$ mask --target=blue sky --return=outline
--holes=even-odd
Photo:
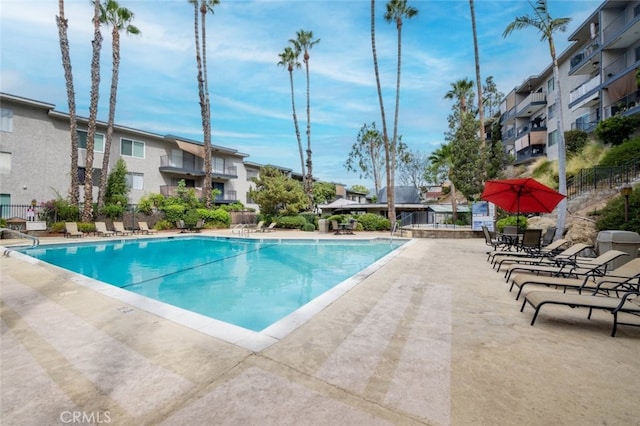
[[[212,110],[213,143],[249,154],[248,161],[287,167],[299,172],[300,164],[292,117],[288,71],[277,65],[279,55],[300,28],[311,32],[321,41],[310,51],[311,118],[314,177],[328,181],[373,186],[343,167],[362,124],[374,122],[381,128],[371,49],[369,0],[222,0],[207,20],[209,81]],[[142,31],[139,36],[122,36],[120,74],[116,123],[160,134],[173,134],[201,141],[202,132],[197,88],[192,6],[185,0],[120,0],[120,4],[135,12],[134,24]],[[404,23],[402,35],[402,70],[399,133],[410,148],[428,154],[443,143],[452,101],[443,99],[453,82],[466,77],[476,81],[469,6],[468,0],[443,0],[439,1],[408,1],[419,10],[418,16]],[[0,7],[0,91],[55,104],[58,111],[68,112],[66,93],[56,24],[57,0],[2,0]],[[482,80],[490,75],[505,94],[529,76],[538,74],[550,63],[548,47],[533,29],[516,32],[506,39],[501,36],[505,28],[514,18],[533,11],[526,0],[475,0]],[[65,0],[78,115],[88,116],[92,28],[92,6],[88,0]],[[397,35],[395,26],[383,20],[385,1],[377,1],[376,41],[388,124],[393,125]],[[594,11],[602,1],[580,0],[549,0],[552,17],[572,17],[568,32],[557,35],[556,45],[559,53],[568,46],[567,36]],[[101,62],[102,78],[98,118],[106,122],[111,74],[111,29],[105,29]],[[297,112],[304,144],[306,120],[305,76],[303,67],[294,74]]]

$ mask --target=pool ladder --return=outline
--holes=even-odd
[[[18,236],[20,238],[24,238],[32,240],[32,246],[35,246],[34,247],[39,245],[39,240],[37,237],[23,233],[13,229],[7,228],[0,228],[0,233],[6,232],[11,233]]]
[[[239,224],[232,228],[232,233],[236,234],[236,233],[240,235],[241,236],[248,236],[249,234],[249,228],[247,224]]]

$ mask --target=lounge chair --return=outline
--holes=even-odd
[[[603,275],[589,274],[579,278],[570,278],[538,276],[529,274],[517,274],[513,276],[511,285],[509,291],[512,291],[514,286],[519,288],[516,298],[517,301],[526,286],[533,285],[541,285],[561,288],[565,291],[569,289],[577,290],[579,294],[584,290],[614,291],[618,292],[622,290],[628,291],[633,289],[638,286],[638,280],[640,280],[640,258],[635,258],[623,264],[617,268]]]
[[[203,219],[199,219],[196,223],[193,228],[189,229],[193,232],[199,233],[204,227],[204,221]]]
[[[75,222],[65,222],[65,227],[64,236],[67,237],[80,237],[80,238],[84,236],[84,233],[78,230],[77,223]]]
[[[275,228],[277,224],[276,222],[271,222],[268,227],[263,228],[263,232],[272,232],[276,231],[276,228]]]
[[[138,224],[139,232],[142,234],[147,234],[147,235],[151,234],[155,234],[158,232],[157,231],[148,227],[148,223],[144,221],[139,221]]]
[[[605,275],[608,264],[614,260],[622,256],[628,256],[628,253],[617,250],[610,250],[595,258],[582,260],[580,259],[574,260],[572,259],[559,261],[560,266],[537,265],[528,265],[514,264],[509,266],[506,273],[506,280],[509,281],[513,272],[518,271],[530,274],[578,278],[590,274]]]
[[[576,260],[580,253],[592,247],[583,243],[577,243],[554,255],[542,255],[536,256],[532,255],[526,256],[503,256],[493,263],[493,267],[498,266],[496,270],[500,271],[503,265],[522,264],[546,265],[559,266],[569,260]]]
[[[264,221],[259,221],[255,227],[251,229],[250,230],[254,232],[263,232],[264,230]]]
[[[554,240],[557,229],[556,227],[548,227],[545,231],[545,232],[542,238],[542,242],[541,243],[543,247],[548,245],[551,244]]]
[[[99,236],[113,236],[116,232],[107,230],[105,222],[95,222],[96,232]]]
[[[535,310],[531,323],[533,327],[542,306],[547,304],[551,304],[568,306],[573,308],[580,307],[584,307],[589,308],[589,313],[587,317],[590,320],[593,309],[602,309],[610,312],[613,316],[613,324],[611,336],[615,337],[618,325],[640,326],[640,321],[630,323],[631,317],[627,320],[621,321],[618,314],[629,314],[640,318],[640,290],[625,292],[621,298],[605,296],[601,295],[596,292],[590,295],[580,294],[573,294],[548,291],[534,291],[527,294],[521,308],[521,313],[528,302]]]
[[[558,239],[547,245],[540,248],[537,252],[527,251],[523,252],[503,251],[497,251],[489,252],[487,260],[491,263],[494,264],[503,257],[507,256],[512,257],[532,257],[549,256],[554,255],[560,252],[563,246],[565,246],[569,241],[562,239]]]
[[[115,235],[123,235],[123,236],[132,234],[132,231],[126,230],[124,226],[123,222],[113,222],[114,229],[115,233]]]
[[[523,231],[522,238],[517,244],[516,248],[519,252],[538,253],[541,247],[542,233],[542,229],[528,229]]]
[[[184,233],[186,232],[186,228],[185,225],[184,220],[180,220],[176,221],[176,226],[180,231],[180,233]]]

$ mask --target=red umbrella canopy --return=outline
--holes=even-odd
[[[565,196],[541,183],[532,178],[520,178],[518,179],[492,180],[486,182],[481,199],[491,202],[509,212],[526,213],[550,213]]]

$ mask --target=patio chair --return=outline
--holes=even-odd
[[[155,234],[158,232],[157,231],[148,227],[148,223],[145,221],[139,221],[138,224],[139,232],[142,234],[147,234],[147,235],[151,234]]]
[[[525,287],[531,285],[542,285],[556,288],[561,288],[565,291],[570,290],[576,290],[579,294],[584,290],[595,290],[612,292],[629,291],[639,289],[640,285],[640,258],[636,258],[603,275],[591,274],[587,274],[583,277],[575,278],[549,277],[538,276],[529,274],[517,274],[513,276],[512,282],[509,291],[512,291],[514,286],[520,288],[515,298],[518,300]]]
[[[542,243],[542,247],[544,247],[552,243],[554,240],[557,228],[555,227],[548,227],[545,231],[544,236],[543,234],[541,245]]]
[[[80,238],[84,236],[84,233],[78,230],[77,223],[75,222],[65,222],[65,227],[64,236],[67,237],[80,237]]]
[[[204,221],[203,219],[199,219],[191,230],[194,232],[199,233],[204,227]]]
[[[563,239],[558,239],[547,245],[540,248],[537,253],[527,252],[499,251],[489,252],[487,260],[493,265],[497,262],[504,257],[518,257],[522,258],[540,256],[552,256],[560,252],[563,246],[564,246],[570,241]]]
[[[523,254],[519,256],[515,255],[523,252],[514,253],[514,256],[502,256],[494,262],[493,267],[498,266],[496,270],[499,272],[503,265],[522,264],[545,265],[559,266],[570,260],[576,260],[579,254],[585,250],[592,247],[583,243],[577,243],[556,254],[541,254],[537,256],[532,254]],[[586,258],[580,258],[583,260]]]
[[[116,232],[107,230],[105,222],[95,222],[96,232],[99,236],[113,236]]]
[[[177,220],[176,223],[176,228],[180,230],[180,233],[184,233],[186,232],[186,228],[185,225],[184,220]]]
[[[114,232],[115,230],[115,235],[121,235],[123,236],[132,234],[132,231],[126,230],[124,226],[123,222],[113,222]]]
[[[255,227],[251,229],[251,231],[256,232],[264,232],[264,221],[259,221]]]
[[[555,259],[559,262],[560,266],[539,265],[532,265],[514,264],[509,266],[506,273],[506,280],[509,281],[513,272],[518,271],[531,274],[567,277],[582,277],[588,274],[592,274],[605,275],[608,264],[614,260],[622,256],[628,256],[629,254],[625,252],[617,250],[610,250],[593,259],[578,260],[572,259],[565,260]]]
[[[338,224],[337,220],[331,220],[332,229],[334,230],[334,235],[344,234],[344,229]]]
[[[631,322],[632,317],[629,316],[627,320],[620,321],[619,314],[629,314],[635,317],[640,317],[640,290],[626,292],[621,298],[602,295],[595,291],[592,295],[578,294],[573,294],[548,291],[534,291],[527,294],[520,310],[522,312],[527,303],[531,305],[535,310],[531,323],[533,327],[542,306],[549,304],[568,306],[572,308],[581,307],[589,308],[589,313],[587,317],[590,320],[593,309],[601,309],[610,312],[613,316],[613,323],[611,336],[615,337],[618,325],[640,326],[640,321]]]
[[[538,253],[541,247],[542,233],[542,229],[528,229],[523,231],[521,240],[517,243],[516,249],[521,252]]]
[[[495,234],[488,230],[488,226],[482,226],[483,234],[485,238],[485,244],[493,248],[494,252],[488,252],[489,257],[490,256],[497,251],[498,247],[506,247],[505,242],[500,238],[495,236]]]

